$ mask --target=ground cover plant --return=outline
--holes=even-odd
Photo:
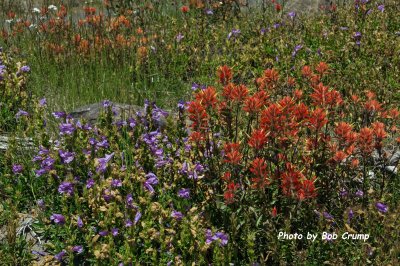
[[[7,148],[0,150],[0,257],[5,265],[37,264],[42,265],[249,265],[354,265],[397,265],[400,259],[399,211],[400,179],[398,171],[400,138],[399,83],[399,8],[394,1],[356,1],[349,5],[332,4],[320,6],[317,14],[307,17],[277,1],[262,1],[259,6],[233,1],[148,1],[126,1],[87,4],[71,1],[22,6],[8,1],[1,2],[4,19],[0,57],[0,137],[7,136]],[[96,124],[74,118],[64,109],[101,99],[103,110]],[[121,112],[112,101],[139,103],[145,107],[133,114]],[[304,235],[303,239],[281,239],[283,234]],[[318,234],[315,240],[304,239],[309,234]],[[322,232],[338,239],[322,239]],[[30,217],[29,222],[19,222],[25,215]]]

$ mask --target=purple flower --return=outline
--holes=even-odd
[[[40,207],[38,208],[44,209],[45,207],[45,203],[43,199],[39,199],[38,201],[37,199],[37,205]]]
[[[384,12],[385,7],[384,6],[382,3],[381,5],[380,5],[377,7],[379,11]]]
[[[190,189],[182,188],[184,189],[180,189],[178,192],[178,196],[182,198],[189,199],[190,197]]]
[[[74,159],[75,153],[74,153],[67,151],[59,150],[59,154],[61,158],[63,164],[67,164],[71,163]]]
[[[63,135],[72,135],[74,133],[75,129],[74,125],[69,123],[64,123],[59,126],[60,134]]]
[[[240,29],[231,29],[233,30],[229,33],[227,39],[228,37],[228,41],[232,36],[235,37],[239,36],[240,32],[241,33]]]
[[[184,38],[184,34],[183,36],[180,32],[176,37],[177,42],[179,42]]]
[[[104,158],[99,158],[97,159],[98,165],[96,168],[96,171],[102,173],[104,173],[105,172],[109,161],[113,158],[114,154],[114,152],[108,155],[106,154]]]
[[[84,227],[83,226],[83,222],[81,218],[80,217],[79,215],[77,218],[77,226],[80,228]]]
[[[181,212],[173,210],[171,214],[171,217],[175,218],[177,220],[181,220],[183,218],[183,214]]]
[[[137,208],[137,206],[133,204],[133,199],[132,194],[128,194],[126,198],[126,203],[128,208],[131,209]]]
[[[94,179],[91,178],[87,180],[86,184],[86,188],[89,189],[94,186],[95,182]]]
[[[108,235],[110,233],[107,231],[101,231],[100,230],[99,235],[103,237]]]
[[[122,187],[122,183],[121,180],[115,179],[114,178],[111,182],[111,186],[114,187]]]
[[[206,244],[211,244],[214,240],[214,238],[210,229],[207,229],[206,232]]]
[[[53,112],[52,114],[56,119],[65,118],[66,117],[66,113],[64,112]]]
[[[104,100],[103,103],[103,107],[106,108],[107,108],[112,105],[111,101],[109,100]]]
[[[217,232],[215,235],[215,239],[216,238],[220,240],[220,246],[224,246],[227,245],[228,241],[228,235],[221,232]]]
[[[45,169],[38,169],[40,170],[35,170],[35,173],[37,177],[39,177],[46,173],[48,171]]]
[[[62,250],[62,251],[55,255],[54,258],[60,262],[62,262],[63,257],[66,255],[66,251],[64,250]]]
[[[103,194],[103,198],[107,203],[111,201],[114,197],[111,193],[112,192],[108,189],[105,189]]]
[[[95,146],[96,144],[96,147],[107,148],[109,147],[109,145],[108,141],[104,136],[102,140],[103,141],[97,142],[94,140],[96,142]]]
[[[357,45],[360,45],[361,43],[362,34],[360,32],[356,32],[353,36],[353,37],[355,40]]]
[[[363,197],[364,194],[363,191],[359,190],[357,190],[355,194],[357,197]]]
[[[50,216],[50,220],[55,221],[53,222],[59,225],[64,225],[65,223],[65,217],[63,215],[59,214],[53,214]]]
[[[81,254],[83,251],[83,247],[79,245],[78,246],[74,246],[72,249],[72,251],[78,254]]]
[[[328,220],[333,220],[333,216],[330,214],[326,212],[323,212],[323,216]]]
[[[117,228],[113,228],[111,231],[113,236],[115,237],[116,236],[119,234],[119,229]]]
[[[44,106],[48,103],[47,102],[46,98],[43,98],[39,100],[39,105],[43,107]]]
[[[349,224],[352,218],[353,220],[354,214],[354,213],[352,209],[350,209],[348,213],[348,220]]]
[[[17,174],[22,172],[23,168],[23,166],[18,164],[14,164],[16,165],[13,165],[12,170],[14,174]]]
[[[384,204],[380,202],[377,202],[376,205],[375,205],[379,212],[380,211],[381,213],[385,213],[389,210],[388,209],[387,205]]]
[[[129,219],[128,218],[125,222],[125,227],[131,227],[133,224],[133,222]]]
[[[150,193],[154,193],[154,188],[151,186],[154,185],[158,184],[158,180],[155,174],[153,173],[148,173],[146,176],[147,180],[145,181],[144,186]]]
[[[63,182],[59,185],[58,190],[58,192],[62,194],[68,194],[66,195],[71,196],[74,192],[74,187],[73,183],[69,182]]]
[[[296,45],[293,52],[292,53],[292,57],[295,57],[296,56],[298,51],[302,49],[303,46],[301,45]]]
[[[204,12],[208,15],[213,15],[214,13],[212,9],[208,9]]]
[[[141,218],[142,214],[141,215],[140,211],[137,211],[134,219],[134,224],[136,225],[140,218]]]
[[[294,19],[296,15],[297,14],[293,11],[291,12],[289,12],[288,15],[291,19]]]
[[[25,65],[21,67],[19,71],[23,73],[26,73],[30,72],[30,67],[26,65]]]
[[[28,116],[29,114],[29,113],[23,110],[19,109],[19,110],[15,116],[17,119],[21,117],[22,116]]]

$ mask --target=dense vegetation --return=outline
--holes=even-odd
[[[398,264],[400,259],[399,211],[400,193],[399,159],[400,45],[400,8],[395,1],[356,1],[351,4],[322,6],[312,14],[303,12],[300,5],[294,11],[278,1],[262,1],[258,4],[241,6],[241,1],[132,1],[106,1],[89,5],[73,1],[44,2],[42,7],[2,0],[1,4],[0,99],[0,135],[7,135],[8,147],[0,152],[0,255],[5,265],[38,264],[94,265],[185,264],[244,265],[309,265]],[[68,113],[74,106],[103,101],[103,110],[97,123],[72,118]],[[112,102],[144,104],[144,109],[133,115],[117,112]],[[304,235],[303,239],[285,240],[278,237],[282,233]],[[25,214],[32,218],[27,230],[21,230],[20,220]],[[338,235],[338,239],[322,239],[322,233]],[[26,240],[27,231],[35,232],[32,240]],[[305,239],[311,233],[318,236],[314,241]],[[341,239],[349,235],[360,239]],[[41,250],[34,242],[40,238]]]

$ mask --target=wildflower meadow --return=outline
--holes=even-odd
[[[307,1],[281,0],[164,0],[40,0],[36,1],[0,0],[0,265],[361,265],[400,265],[400,6],[396,0]]]

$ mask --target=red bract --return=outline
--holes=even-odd
[[[312,73],[311,67],[306,65],[302,67],[302,71],[301,71],[303,76],[309,78],[311,77]]]
[[[239,152],[240,144],[238,143],[226,143],[224,148],[225,156],[225,162],[230,164],[237,165],[239,164],[242,158],[242,154]]]
[[[196,94],[196,100],[202,104],[205,108],[212,107],[213,109],[216,105],[218,101],[217,100],[217,94],[215,88],[210,86],[211,87],[208,87],[204,90],[202,90]]]
[[[256,82],[260,88],[261,89],[269,88],[270,89],[275,87],[279,79],[279,73],[274,69],[269,69],[265,70],[263,75],[262,77],[257,79]]]
[[[256,177],[251,179],[253,183],[251,187],[261,189],[270,184],[270,181],[267,174],[267,165],[264,159],[262,158],[257,158],[251,163],[250,172]]]
[[[189,103],[188,111],[189,115],[189,119],[193,122],[192,124],[192,128],[197,130],[198,129],[203,129],[207,127],[208,123],[208,116],[205,109],[204,108],[200,102],[196,101],[193,101]]]
[[[321,76],[327,73],[327,72],[329,68],[329,66],[324,62],[320,62],[316,67],[316,69],[315,69]]]
[[[358,146],[363,156],[371,154],[374,149],[373,136],[373,130],[367,127],[365,127],[360,130],[357,141]]]
[[[245,100],[248,94],[248,90],[246,86],[244,85],[243,85],[234,86],[234,87],[232,91],[231,96],[233,101],[241,102]]]
[[[297,196],[299,200],[302,200],[311,198],[315,198],[317,195],[315,187],[315,176],[314,178],[310,180],[306,179],[302,181],[299,189],[297,193]]]
[[[324,126],[326,125],[328,121],[325,110],[324,110],[320,108],[316,108],[310,115],[309,120],[309,127],[313,129],[319,130]]]
[[[204,137],[202,133],[200,132],[195,131],[191,132],[191,133],[189,137],[189,140],[193,142],[198,143],[202,142],[204,139]]]
[[[219,68],[218,71],[219,80],[221,84],[226,85],[231,81],[233,76],[232,75],[232,69],[225,65]]]
[[[274,206],[271,212],[272,217],[276,217],[277,215],[277,208]]]
[[[245,104],[243,108],[244,111],[250,113],[257,113],[260,111],[262,106],[262,102],[257,97],[253,96],[246,99]]]
[[[190,10],[188,6],[182,6],[181,9],[182,12],[185,13],[189,12],[189,10]]]
[[[281,186],[283,194],[290,197],[295,197],[297,196],[297,192],[301,187],[301,185],[300,180],[304,180],[305,178],[301,172],[297,171],[293,165],[287,162],[286,167],[286,171],[281,174]]]
[[[316,86],[314,86],[314,91],[311,95],[312,100],[313,98],[313,103],[314,105],[323,106],[331,106],[340,105],[343,101],[341,97],[340,93],[335,90],[329,90],[329,88],[321,83],[320,83]]]
[[[254,149],[258,150],[263,148],[267,141],[267,135],[263,129],[259,129],[254,131],[253,132],[248,143],[250,147],[254,148]]]

